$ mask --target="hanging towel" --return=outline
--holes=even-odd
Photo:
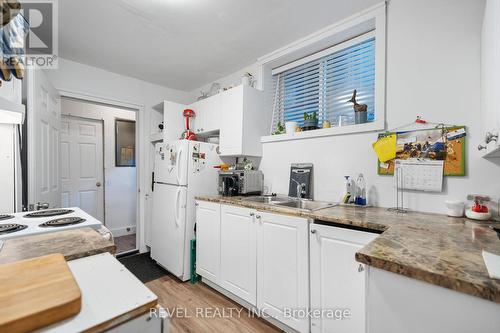
[[[25,54],[25,40],[30,28],[29,24],[26,20],[23,15],[19,14],[12,20],[6,25],[1,28],[2,34],[2,40],[1,38],[3,57],[5,58],[9,58],[13,57],[20,58]]]

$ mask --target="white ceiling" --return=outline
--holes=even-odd
[[[172,88],[189,91],[234,72],[253,63],[261,56],[376,3],[382,0],[171,0],[59,0],[60,55],[64,58]]]

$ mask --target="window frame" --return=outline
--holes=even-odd
[[[273,77],[307,64],[324,58],[364,42],[374,39],[376,44],[376,37],[375,30],[373,30],[330,47],[322,51],[313,54],[272,70]],[[318,117],[326,116],[321,111],[321,104],[324,99],[324,91],[321,87],[321,82],[318,88],[318,102],[320,105],[317,111]],[[318,81],[325,81],[323,76],[325,71],[319,70],[318,77]],[[321,61],[318,66],[325,65]],[[376,115],[377,110],[374,108],[374,115]],[[273,108],[274,110],[275,103],[274,102]],[[349,126],[353,126],[353,124],[348,125]],[[371,124],[374,121],[370,121]],[[284,116],[286,117],[286,112]]]
[[[384,130],[386,126],[385,94],[386,76],[386,3],[381,3],[325,28],[273,52],[259,59],[262,82],[261,88],[274,93],[273,75],[314,60],[359,42],[368,35],[375,38],[375,120],[368,123],[314,130],[295,133],[291,134],[271,135],[261,137],[262,143],[313,138]],[[273,128],[271,119],[269,134]],[[269,107],[273,107],[274,99]]]

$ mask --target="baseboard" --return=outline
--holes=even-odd
[[[115,238],[118,237],[133,234],[137,233],[136,232],[136,226],[128,226],[124,227],[112,229],[109,229]]]

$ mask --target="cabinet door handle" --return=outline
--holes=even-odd
[[[480,144],[479,146],[478,144],[478,150],[480,151],[484,149],[487,149],[487,146],[484,146]]]
[[[260,215],[256,215],[257,220],[258,219],[261,219],[261,216]]]
[[[255,213],[251,212],[249,215],[252,217],[256,216],[255,215]]]
[[[317,230],[311,229],[311,234],[316,234],[317,232]]]
[[[360,273],[364,271],[364,266],[361,264],[359,264],[358,268],[358,272],[360,272]]]

